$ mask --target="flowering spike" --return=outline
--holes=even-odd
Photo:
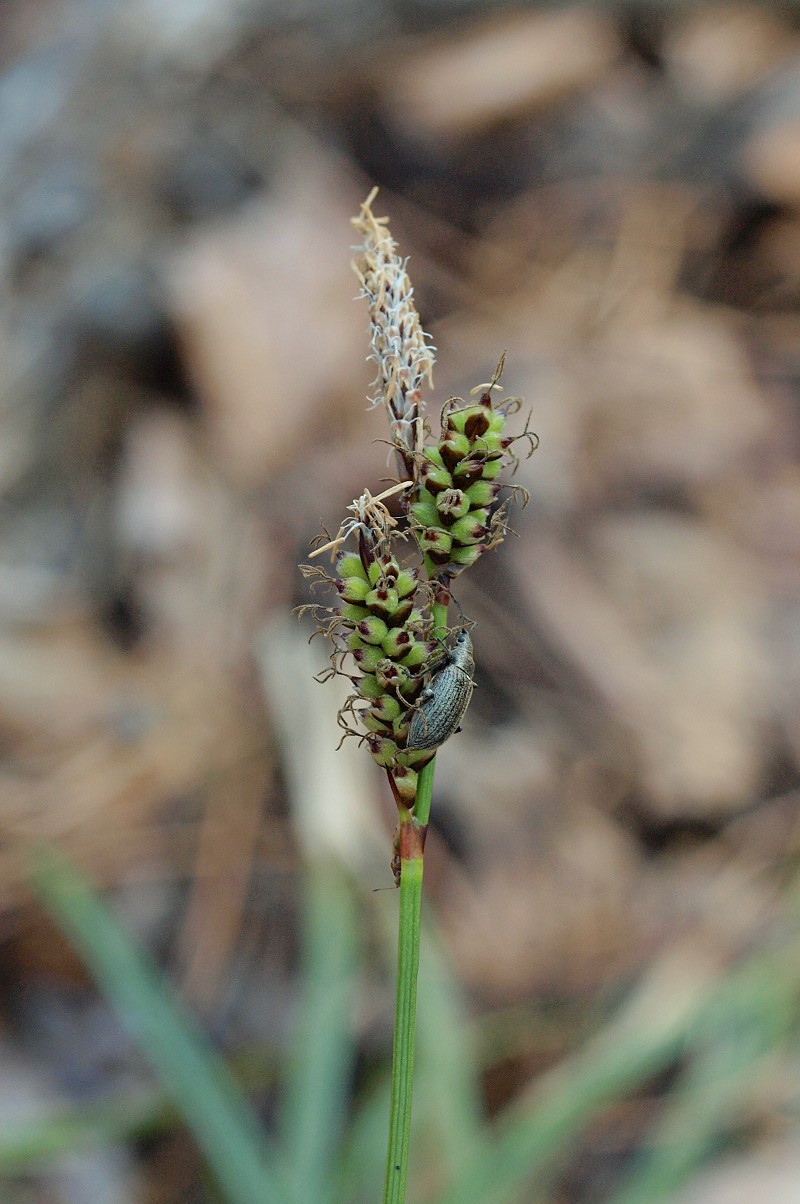
[[[478,386],[470,399],[452,398],[443,406],[439,438],[432,437],[422,416],[422,387],[431,383],[434,355],[415,308],[405,260],[400,258],[385,219],[372,212],[373,190],[352,222],[363,239],[355,266],[370,313],[372,354],[378,369],[371,403],[386,405],[393,441],[406,477],[374,497],[367,489],[351,504],[335,538],[318,547],[312,556],[331,549],[335,575],[307,566],[304,571],[317,583],[335,587],[339,605],[326,613],[319,607],[309,608],[332,643],[331,666],[324,676],[346,676],[353,689],[338,715],[341,728],[365,742],[376,762],[387,770],[398,806],[409,809],[414,805],[418,771],[434,756],[430,746],[420,748],[418,715],[424,707],[430,722],[431,702],[448,682],[435,668],[443,660],[455,664],[445,621],[451,580],[505,537],[507,501],[499,501],[501,472],[516,463],[514,439],[526,440],[532,452],[537,438],[526,428],[515,438],[506,433],[507,418],[519,408],[519,398],[495,402],[504,361],[502,356],[490,383]],[[400,495],[400,518],[394,517],[385,504],[389,497]],[[416,544],[424,564],[408,562]]]
[[[407,272],[407,262],[397,255],[396,243],[388,229],[388,218],[376,218],[371,207],[377,193],[375,188],[361,206],[359,215],[351,222],[364,239],[353,265],[370,310],[372,356],[379,369],[373,387],[372,405],[385,404],[389,415],[392,438],[409,473],[413,458],[421,441],[422,387],[425,381],[431,387],[435,352],[422,328],[413,298],[413,290]]]

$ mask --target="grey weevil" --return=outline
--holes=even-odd
[[[474,660],[472,643],[468,630],[462,629],[457,638],[454,647],[448,651],[442,662],[436,669],[429,684],[420,696],[419,706],[414,713],[406,741],[406,749],[411,750],[436,750],[457,731],[469,704],[474,687]]]

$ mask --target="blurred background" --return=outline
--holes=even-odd
[[[347,501],[388,476],[383,414],[366,411],[368,324],[351,270],[352,216],[373,185],[409,265],[420,314],[439,351],[431,409],[487,380],[506,349],[505,387],[529,403],[542,446],[517,472],[532,501],[512,519],[517,535],[458,581],[457,600],[474,620],[479,686],[462,734],[439,755],[428,851],[413,1201],[800,1202],[800,131],[800,14],[792,4],[506,5],[455,0],[351,0],[283,5],[257,0],[5,0],[0,14],[0,951],[0,1194],[5,1201],[161,1203],[231,1199],[209,1173],[171,1073],[125,1023],[126,1005],[69,928],[69,903],[31,876],[31,851],[44,841],[71,859],[194,1018],[207,1054],[227,1064],[258,1115],[270,1152],[303,1203],[369,1204],[380,1197],[393,1000],[392,802],[367,752],[336,748],[336,687],[313,684],[324,655],[289,611],[307,598],[296,567],[322,523],[335,532]]]

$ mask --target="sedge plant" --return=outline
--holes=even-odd
[[[489,383],[476,387],[470,399],[449,398],[442,411],[440,428],[434,432],[424,412],[424,387],[432,387],[434,350],[420,323],[407,270],[385,219],[373,214],[374,189],[352,222],[362,239],[354,265],[369,309],[372,357],[378,367],[370,404],[385,407],[398,471],[397,482],[375,496],[367,489],[351,504],[336,536],[317,547],[311,557],[330,551],[333,572],[314,565],[302,566],[306,576],[338,594],[335,606],[306,606],[332,645],[330,668],[321,677],[345,676],[352,689],[338,716],[345,735],[358,737],[386,773],[398,813],[392,864],[399,891],[398,963],[385,1204],[400,1204],[404,1200],[409,1150],[424,851],[430,813],[436,751],[457,729],[472,692],[473,657],[468,622],[459,608],[459,623],[449,623],[453,581],[506,536],[508,506],[520,489],[507,484],[503,475],[519,463],[513,447],[521,439],[530,455],[538,441],[527,425],[517,436],[507,433],[507,419],[521,408],[519,397],[496,401],[503,358]]]

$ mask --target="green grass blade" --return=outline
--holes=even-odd
[[[418,991],[417,1039],[418,1048],[416,1096],[419,1125],[412,1125],[413,1143],[420,1145],[420,1156],[424,1160],[424,1146],[435,1142],[436,1162],[440,1169],[442,1182],[447,1182],[468,1157],[475,1157],[486,1134],[483,1125],[483,1095],[480,1069],[476,1055],[476,1034],[465,1020],[463,996],[454,980],[434,930],[423,924],[423,944]],[[412,1150],[412,1167],[415,1160]]]
[[[690,989],[687,996],[679,994],[666,1010],[657,1003],[662,981],[654,979],[640,992],[617,1021],[610,1024],[589,1045],[544,1078],[525,1098],[512,1105],[496,1125],[492,1140],[481,1147],[462,1166],[452,1185],[440,1199],[439,1204],[498,1204],[518,1198],[523,1189],[529,1194],[537,1180],[541,1183],[581,1130],[600,1110],[668,1065],[683,1046],[688,1018],[696,1013],[697,997],[706,998],[701,989]]]
[[[17,1174],[32,1164],[40,1165],[48,1160],[108,1143],[142,1138],[162,1133],[181,1124],[181,1116],[161,1086],[154,1086],[105,1098],[99,1103],[84,1103],[57,1107],[45,1113],[8,1123],[0,1132],[0,1176]],[[259,1089],[276,1084],[275,1055],[259,1045],[237,1055],[232,1065],[236,1080],[247,1088]]]
[[[465,1163],[450,1189],[440,1199],[439,1204],[500,1204],[539,1189],[576,1136],[608,1104],[640,1086],[690,1046],[708,1040],[708,1033],[736,1021],[737,1040],[732,1042],[725,1075],[720,1079],[718,1066],[706,1089],[716,1097],[716,1118],[727,1115],[735,1087],[741,1087],[760,1057],[773,1047],[795,1017],[797,992],[800,987],[800,950],[789,941],[783,951],[755,957],[721,984],[691,970],[682,983],[683,970],[666,963],[617,1021],[545,1079],[523,1100],[513,1105],[497,1125],[493,1144]],[[708,1150],[710,1132],[687,1144],[683,1166],[689,1170]],[[664,1174],[660,1161],[645,1172],[650,1176],[646,1193],[637,1184],[626,1204],[664,1198],[649,1193],[657,1175]],[[669,1002],[669,981],[679,984],[673,1002]],[[708,1063],[698,1073],[711,1072]]]
[[[637,1045],[611,1045],[601,1053],[569,1065],[549,1082],[530,1107],[512,1115],[500,1126],[496,1141],[480,1150],[462,1169],[454,1185],[443,1197],[442,1204],[481,1204],[490,1199],[496,1204],[515,1198],[521,1188],[549,1169],[586,1122],[601,1108],[669,1063],[676,1051],[676,1038],[666,1037]]]
[[[204,1152],[218,1182],[231,1204],[270,1204],[284,1200],[275,1164],[255,1119],[226,1068],[157,977],[153,969],[80,874],[66,859],[52,849],[42,849],[35,859],[31,881],[38,896],[87,965],[103,993],[117,1009]]]
[[[175,1112],[167,1103],[162,1092],[144,1091],[121,1099],[104,1100],[101,1104],[64,1107],[45,1116],[6,1124],[0,1136],[0,1175],[16,1174],[32,1165],[94,1146],[154,1132],[175,1121]]]
[[[352,887],[345,871],[334,864],[326,866],[311,865],[306,876],[304,954],[302,981],[303,999],[287,1084],[281,1129],[281,1153],[291,1177],[295,1199],[322,1203],[331,1199],[332,1165],[342,1135],[354,1055],[352,1016],[355,991],[357,914]]]
[[[648,1147],[637,1156],[631,1173],[613,1198],[614,1204],[653,1204],[668,1199],[707,1159],[748,1101],[762,1065],[774,1058],[775,1052],[783,1046],[796,1019],[796,974],[782,960],[755,967],[755,973],[736,976],[725,986],[709,1017],[692,1042],[699,1050],[668,1098],[664,1114]]]
[[[345,1201],[349,1204],[372,1204],[379,1199],[385,1168],[386,1119],[390,1106],[390,1077],[388,1072],[380,1083],[369,1092],[367,1097],[360,1105],[349,1128],[337,1168],[335,1190],[335,1198],[337,1202]]]

